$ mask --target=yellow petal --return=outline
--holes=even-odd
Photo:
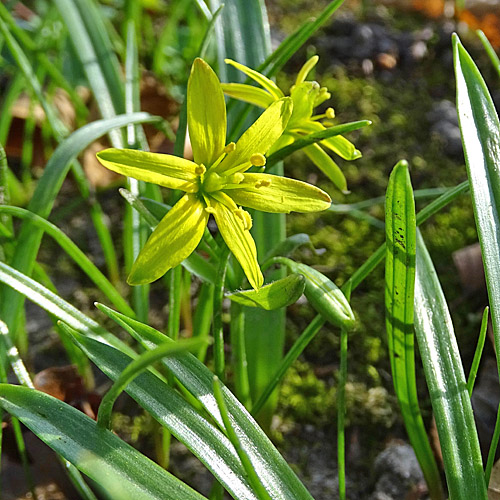
[[[127,281],[132,285],[149,283],[161,277],[170,269],[178,265],[194,251],[202,237],[208,220],[209,214],[205,211],[204,206],[195,195],[187,194],[182,197],[160,222],[149,238],[136,260],[133,266]]]
[[[222,83],[221,86],[225,94],[233,98],[250,103],[265,109],[276,100],[273,96],[264,90],[250,85],[235,83]]]
[[[293,106],[290,98],[283,98],[275,102],[262,113],[262,114],[241,137],[236,144],[235,150],[227,155],[221,163],[217,166],[216,171],[220,173],[225,173],[239,171],[243,172],[251,166],[250,157],[258,153],[264,155],[279,138],[283,132],[291,115]]]
[[[225,59],[226,64],[229,64],[241,71],[258,83],[270,93],[275,99],[279,99],[285,96],[283,93],[275,83],[264,75],[260,73],[237,62],[230,59]]]
[[[134,150],[109,148],[100,152],[96,155],[99,161],[107,168],[113,171],[129,177],[174,189],[179,189],[188,192],[196,192],[198,189],[197,180],[197,176],[195,172],[196,164],[190,161],[175,156]]]
[[[240,264],[251,286],[257,290],[263,285],[263,277],[257,259],[256,245],[251,235],[249,230],[244,229],[244,224],[242,219],[221,203],[213,202],[214,216],[219,230],[224,240],[229,248]]]
[[[349,193],[345,176],[339,167],[327,153],[317,144],[314,144],[302,149],[311,160],[332,182],[339,190],[346,194]]]
[[[328,194],[322,190],[310,184],[289,178],[267,174],[244,174],[244,179],[239,188],[226,191],[236,204],[270,213],[309,212],[321,211],[330,207],[331,200]]]
[[[194,161],[198,164],[203,164],[208,168],[222,153],[225,145],[226,131],[226,112],[224,96],[218,78],[210,66],[198,57],[193,64],[188,82],[187,97],[187,116],[189,133],[193,152]]]

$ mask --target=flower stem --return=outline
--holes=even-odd
[[[213,303],[213,327],[214,349],[214,357],[215,373],[220,380],[224,380],[225,365],[224,342],[222,315],[222,307],[224,296],[224,286],[230,251],[228,247],[224,243],[219,258],[219,264],[217,272]]]

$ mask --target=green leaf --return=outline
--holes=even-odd
[[[32,279],[16,270],[4,263],[0,262],[0,281],[20,294],[26,297],[46,311],[78,331],[90,336],[109,343],[126,352],[133,352],[132,350],[93,320],[55,294]]]
[[[311,496],[248,412],[226,387],[222,386],[226,405],[229,413],[232,417],[232,425],[240,439],[249,445],[247,450],[249,458],[255,469],[259,470],[260,478],[265,487],[271,494],[272,498],[280,499],[311,500]],[[220,427],[225,428],[213,391],[213,373],[194,356],[185,352],[163,360],[163,364],[168,368],[179,381],[203,406],[208,413]],[[164,342],[173,342],[167,336],[148,326],[101,305],[97,307],[114,320],[143,345],[146,349],[153,349]]]
[[[258,291],[254,290],[237,291],[226,295],[231,301],[250,307],[259,307],[266,310],[271,310],[289,306],[297,301],[304,291],[306,281],[303,275],[299,274],[292,274],[289,276],[262,287]]]
[[[136,113],[103,120],[97,120],[77,130],[59,145],[45,167],[44,172],[38,183],[28,208],[32,212],[45,218],[50,214],[54,201],[73,161],[79,153],[100,137],[113,129],[135,123],[156,122],[162,120],[147,113]],[[17,241],[16,250],[12,262],[13,267],[26,274],[30,274],[43,234],[43,230],[35,229],[28,221],[22,225]],[[12,290],[3,290],[1,296],[0,315],[11,329],[22,303],[21,297]]]
[[[53,397],[32,389],[0,383],[0,406],[17,418],[52,449],[72,463],[81,471],[101,485],[116,498],[129,498],[149,500],[155,499],[188,500],[201,500],[205,498],[120,439],[110,431],[98,427],[97,423],[80,411]]]
[[[342,327],[350,330],[354,327],[355,319],[354,314],[349,303],[340,289],[329,279],[324,275],[310,266],[282,257],[275,257],[273,262],[282,264],[286,266],[294,273],[302,274],[306,279],[305,294],[308,300],[317,312],[333,325]]]
[[[416,238],[416,223],[415,208],[407,161],[400,161],[394,168],[389,180],[386,198],[386,269],[385,288],[386,328],[394,389],[399,403],[408,435],[427,482],[432,499],[442,499],[439,473],[423,422],[419,407],[416,383],[413,324]]]
[[[449,497],[455,500],[486,499],[487,495],[482,465],[482,461],[474,418],[461,359],[453,328],[452,321],[444,295],[435,270],[420,233],[417,233],[417,242],[415,296],[415,328],[440,442],[448,488]]]
[[[457,108],[476,222],[484,266],[489,298],[496,351],[500,353],[500,267],[499,263],[500,247],[500,125],[495,108],[485,83],[475,64],[460,42],[457,36],[453,36],[455,73],[457,82]],[[496,362],[500,370],[500,356]]]
[[[233,447],[224,434],[216,427],[204,418],[176,391],[157,376],[148,370],[135,378],[126,388],[126,392],[163,425],[201,461],[235,498],[257,499],[248,484],[243,468]],[[109,378],[115,382],[133,361],[129,356],[114,348],[66,328],[76,343]],[[168,345],[175,345],[169,338]]]

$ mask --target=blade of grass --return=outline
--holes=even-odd
[[[311,496],[269,440],[265,434],[240,403],[224,385],[223,387],[227,408],[233,419],[233,425],[239,437],[248,447],[248,453],[253,466],[261,472],[261,479],[272,498],[293,498],[297,500],[306,499],[311,500]],[[191,354],[184,353],[164,359],[162,362],[188,391],[198,399],[220,428],[224,426],[217,403],[213,394],[213,373]],[[121,326],[147,349],[152,349],[166,342],[172,342],[167,336],[148,326],[114,311],[98,303],[98,308]]]
[[[431,498],[437,500],[442,498],[442,491],[439,473],[420,412],[416,385],[413,320],[416,240],[416,222],[414,200],[406,161],[401,161],[394,168],[391,174],[387,190],[386,207],[386,266],[385,291],[386,323],[389,353],[394,387],[409,439],[421,467],[428,486]]]
[[[130,123],[149,122],[159,121],[159,119],[146,113],[138,113],[131,115],[119,116],[111,119],[95,121],[79,129],[61,143],[49,160],[38,183],[28,208],[32,212],[45,218],[50,214],[54,201],[73,160],[78,154],[90,144],[113,128],[126,126]],[[30,274],[39,247],[43,231],[35,229],[28,223],[21,226],[12,263],[12,267],[26,274]],[[1,294],[0,315],[9,327],[10,331],[14,332],[19,312],[24,299],[12,290],[4,289]]]
[[[435,270],[420,233],[417,236],[415,298],[415,329],[441,446],[449,497],[455,500],[486,499],[487,495],[482,465],[482,461],[473,413],[459,350],[456,341],[449,310]]]
[[[438,198],[434,200],[425,207],[417,214],[416,221],[418,226],[451,202],[460,195],[466,192],[469,188],[469,181],[464,182],[452,188],[450,188]],[[356,271],[343,286],[343,289],[349,285],[354,289],[382,262],[385,256],[385,242],[356,270]]]
[[[500,267],[499,263],[500,247],[500,150],[497,146],[500,142],[500,125],[494,105],[482,76],[471,58],[460,42],[456,34],[453,38],[454,60],[457,90],[457,107],[468,176],[470,184],[474,211],[484,266],[490,306],[496,353],[500,352]],[[500,356],[497,356],[497,364],[500,375]]]
[[[483,350],[487,332],[488,323],[489,307],[487,306],[484,310],[481,323],[480,332],[474,356],[472,364],[470,370],[467,383],[467,389],[470,397],[471,397],[479,366]]]
[[[181,352],[196,350],[209,339],[191,339],[184,339],[174,343],[163,344],[152,350],[144,353],[131,362],[115,381],[102,400],[98,410],[97,423],[104,428],[111,429],[111,421],[112,409],[116,400],[126,388],[130,382],[136,378],[141,373],[162,358]]]
[[[500,60],[495,50],[482,30],[477,30],[476,33],[483,45],[487,54],[490,59],[491,63],[500,78]]]
[[[29,220],[33,226],[41,229],[55,240],[68,255],[85,273],[119,310],[125,314],[134,317],[134,312],[116,289],[94,264],[90,260],[69,237],[56,226],[45,219],[25,209],[11,206],[0,206],[0,215],[5,214],[11,215],[25,220]]]
[[[295,141],[290,145],[278,150],[269,156],[266,161],[266,168],[271,168],[276,163],[282,160],[294,152],[312,144],[319,142],[324,139],[336,136],[362,128],[371,124],[372,122],[368,120],[364,120],[360,121],[352,122],[330,127],[322,131],[309,134],[303,138]]]
[[[236,498],[256,499],[249,486],[237,454],[228,439],[218,428],[208,421],[174,389],[148,369],[130,382],[126,388],[126,392],[167,429],[194,454],[227,489]],[[111,379],[116,381],[133,360],[128,356],[114,348],[80,334],[66,326],[66,331],[97,366]],[[173,345],[172,340],[160,345]]]
[[[146,500],[172,498],[182,498],[186,500],[200,500],[205,498],[196,492],[120,439],[110,431],[100,428],[95,421],[76,409],[44,393],[23,387],[4,384],[0,384],[0,406],[16,417],[49,446],[98,483],[102,485],[116,498],[130,498]]]

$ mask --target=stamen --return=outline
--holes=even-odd
[[[328,107],[330,108],[327,108],[326,113],[325,111],[326,118],[331,119],[335,118],[335,112],[333,108],[332,107]]]
[[[233,212],[243,223],[244,230],[250,230],[252,226],[252,219],[249,213],[243,209],[239,208]]]
[[[225,146],[224,151],[227,155],[228,154],[232,152],[236,149],[236,144],[234,142],[230,142],[229,144]]]
[[[271,181],[266,179],[260,179],[262,180],[258,180],[255,184],[255,188],[268,187],[271,185]]]
[[[264,155],[260,153],[255,153],[250,157],[250,161],[253,165],[257,167],[261,167],[265,165],[266,163],[266,159]]]
[[[231,175],[227,177],[226,177],[228,185],[229,184],[240,184],[244,181],[244,177],[245,178],[243,174],[239,172],[236,173]]]
[[[201,175],[205,173],[206,171],[206,167],[202,164],[197,164],[195,168],[195,172],[197,175]]]
[[[315,121],[322,119],[331,119],[335,118],[335,112],[333,108],[329,107],[323,114],[312,116],[311,119]]]

